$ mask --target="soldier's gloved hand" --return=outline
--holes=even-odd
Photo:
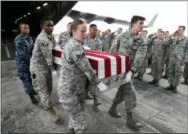
[[[107,86],[102,82],[100,82],[97,86],[101,92],[107,90]]]
[[[56,77],[57,76],[57,72],[54,70],[51,72],[53,77]]]
[[[133,76],[133,72],[131,71],[129,71],[126,75],[125,81],[128,82],[130,82]]]

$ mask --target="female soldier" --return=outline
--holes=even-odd
[[[64,49],[62,55],[62,63],[63,65],[60,71],[60,76],[57,89],[59,94],[60,103],[62,103],[62,107],[66,110],[67,110],[70,116],[69,123],[69,129],[70,133],[81,133],[85,131],[86,129],[86,122],[84,116],[84,106],[85,96],[86,88],[85,90],[87,80],[88,78],[92,86],[98,88],[95,85],[99,84],[100,81],[98,80],[96,75],[89,62],[85,55],[83,47],[83,42],[86,36],[87,28],[85,22],[79,19],[75,20],[71,26],[72,35],[73,37],[65,44]]]

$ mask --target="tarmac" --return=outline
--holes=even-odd
[[[157,86],[149,85],[147,82],[153,78],[149,75],[145,73],[143,81],[138,80],[134,80],[133,82],[135,86],[137,94],[137,106],[135,110],[135,116],[143,126],[140,131],[136,131],[129,129],[126,125],[126,115],[124,102],[118,106],[118,110],[122,112],[122,118],[117,119],[109,116],[108,111],[111,105],[116,92],[118,87],[118,83],[116,81],[112,82],[106,91],[102,92],[100,96],[100,101],[103,103],[97,109],[93,107],[93,100],[87,100],[86,103],[85,113],[88,126],[87,133],[188,133],[187,114],[187,104],[188,86],[180,84],[178,87],[178,93],[174,93],[163,89],[165,87],[169,85],[166,79],[160,80],[160,86],[156,87]],[[61,117],[61,120],[59,124],[54,124],[47,115],[47,112],[38,106],[32,105],[28,96],[26,95],[22,86],[22,83],[16,75],[16,67],[14,61],[5,59],[4,61],[1,61],[1,105],[1,127],[2,133],[66,133],[68,130],[67,126],[69,117],[66,111],[64,111],[61,105],[58,101],[58,95],[56,89],[57,78],[53,80],[54,90],[53,88],[52,98],[53,104]],[[40,99],[38,95],[36,99]]]

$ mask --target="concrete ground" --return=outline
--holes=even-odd
[[[66,133],[67,131],[68,115],[62,108],[60,103],[58,103],[58,97],[56,89],[55,90],[56,81],[54,81],[54,89],[52,95],[52,99],[56,109],[61,116],[62,121],[58,125],[53,123],[47,115],[47,112],[38,106],[35,106],[31,104],[28,96],[24,92],[21,81],[15,76],[16,72],[14,61],[11,60],[7,61],[2,61],[1,64],[2,69],[1,72],[1,88],[2,92],[1,107],[2,112],[1,115],[1,125],[2,133]],[[187,114],[187,98],[188,86],[180,84],[178,88],[178,93],[176,94],[169,91],[165,91],[162,87],[168,86],[167,80],[163,79],[160,82],[160,87],[156,87],[146,83],[153,78],[149,75],[145,74],[144,77],[144,81],[134,80],[134,82],[137,92],[137,99],[136,116],[141,123],[143,124],[143,128],[140,129],[139,133],[188,133]],[[96,109],[92,108],[93,100],[86,101],[86,110],[85,108],[86,119],[88,123],[88,128],[87,133],[134,133],[136,132],[126,127],[126,116],[124,103],[118,106],[118,110],[122,112],[123,115],[122,118],[118,119],[113,118],[108,115],[108,110],[111,104],[117,90],[117,82],[112,82],[107,91],[101,93],[100,100],[103,103]],[[38,100],[40,98],[37,96]]]

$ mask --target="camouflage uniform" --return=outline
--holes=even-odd
[[[118,37],[122,34],[117,34],[112,37],[111,46],[114,44],[116,44]]]
[[[166,49],[167,43],[166,45],[165,40],[163,40],[155,39],[153,42],[153,49],[152,64],[152,75],[154,78],[153,82],[151,83],[155,83],[158,84],[158,81],[161,79],[163,71],[164,71],[164,60]]]
[[[142,78],[146,70],[148,62],[146,61],[148,61],[149,53],[148,52],[149,52],[147,48],[147,52],[147,53],[143,63],[138,69],[138,74],[137,78],[139,79],[143,79]],[[143,38],[145,43],[146,45],[147,43],[147,38]]]
[[[148,48],[147,51],[147,56],[146,57],[148,61],[148,65],[151,65],[152,61],[153,49],[153,42],[156,37],[156,35],[154,34],[152,34],[148,36],[147,44]]]
[[[186,44],[187,38],[185,37],[177,37],[171,40],[172,44],[170,44],[170,59],[168,69],[168,80],[171,86],[172,86],[176,89],[180,81],[180,78],[183,73],[181,68],[181,64],[184,60]]]
[[[86,35],[88,36],[85,38],[83,45],[84,43],[84,46],[87,46],[93,50],[101,50],[102,51],[103,44],[102,43],[102,42],[98,36],[97,36],[93,39],[90,38],[90,35]],[[89,94],[89,93],[93,96],[94,102],[95,104],[93,105],[97,104],[96,105],[100,104],[97,99],[97,98],[92,95],[95,95],[95,91],[93,90],[91,89],[93,89],[92,86],[90,86],[89,82],[86,86],[86,92],[87,90],[86,94],[86,98],[88,99],[92,99],[92,98]]]
[[[42,31],[38,36],[35,43],[33,51],[33,54],[30,63],[30,69],[32,78],[33,86],[34,87],[36,91],[38,91],[40,98],[41,96],[41,100],[42,106],[46,109],[50,109],[52,106],[50,95],[52,91],[52,80],[51,71],[50,69],[53,65],[52,49],[55,45],[55,41],[53,36],[51,36],[47,35],[45,31]]]
[[[103,45],[102,42],[98,37],[97,35],[95,38],[96,39],[91,39],[89,34],[88,36],[87,34],[87,36],[84,41],[84,45],[87,46],[93,50],[102,50]]]
[[[58,45],[59,44],[62,49],[63,47],[68,41],[71,37],[69,32],[67,31],[63,32],[62,32],[59,37],[58,41]]]
[[[67,110],[70,116],[69,124],[69,128],[74,130],[76,133],[85,131],[86,127],[86,123],[84,115],[84,106],[86,89],[87,79],[90,81],[93,86],[97,89],[96,84],[100,83],[99,82],[94,71],[91,66],[88,59],[86,58],[84,50],[82,44],[73,38],[74,39],[70,39],[64,47],[64,49],[62,57],[62,63],[63,65],[60,71],[60,76],[57,89],[59,94],[59,101],[62,105],[65,110]]]
[[[185,59],[184,60],[185,64],[184,69],[184,84],[188,84],[188,40],[187,40],[185,52]]]
[[[166,46],[166,50],[164,59],[165,69],[164,67],[165,71],[165,76],[164,74],[163,78],[167,78],[167,72],[168,68],[167,70],[169,64],[170,52],[170,45],[172,40],[168,37],[166,37],[165,42],[165,44],[169,44]]]
[[[138,71],[138,68],[143,64],[146,54],[147,50],[147,46],[144,42],[143,38],[138,36],[133,36],[130,28],[128,30],[120,35],[117,41],[117,44],[115,45],[111,48],[111,52],[120,54],[121,55],[129,55],[131,59],[131,70],[135,71],[134,72]],[[132,111],[132,110],[136,105],[136,95],[133,87],[135,87],[129,82],[130,83],[125,83],[125,73],[120,75],[120,86],[113,101],[117,104],[119,104],[125,100],[125,103],[126,111]]]
[[[33,41],[31,37],[27,37],[22,34],[20,34],[15,38],[14,42],[15,42],[16,49],[15,56],[15,60],[18,70],[19,75],[20,73],[20,79],[22,80],[24,88],[26,93],[29,94],[31,93],[35,94],[35,90],[34,92],[32,84],[31,75],[29,69],[30,63],[30,59],[32,55],[33,48],[34,44],[33,46]]]
[[[102,42],[103,42],[103,46],[102,50],[106,52],[109,52],[112,44],[112,41],[115,37],[113,33],[105,36],[104,35]]]

